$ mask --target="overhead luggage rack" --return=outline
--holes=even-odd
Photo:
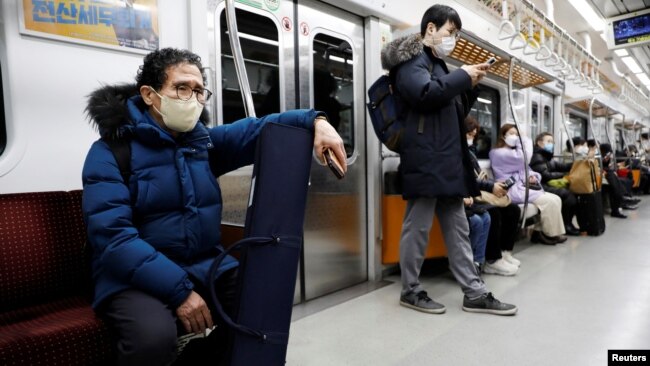
[[[488,71],[488,73],[495,75],[507,81],[509,76],[509,60],[505,57],[494,53],[467,38],[467,34],[464,33],[458,41],[456,47],[449,57],[464,64],[476,64],[486,62],[490,57],[494,57],[498,60]],[[534,86],[546,83],[553,80],[553,79],[542,74],[526,68],[521,64],[517,63],[513,71],[513,82],[522,88]]]

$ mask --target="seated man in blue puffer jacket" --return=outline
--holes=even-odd
[[[207,129],[200,119],[204,105],[212,94],[205,88],[206,78],[199,57],[189,51],[166,48],[148,54],[138,72],[135,85],[104,86],[90,95],[87,113],[102,137],[91,146],[83,168],[83,211],[92,253],[92,272],[95,285],[94,309],[107,320],[117,336],[117,363],[121,365],[167,365],[176,359],[177,319],[187,333],[200,333],[213,326],[212,315],[206,301],[206,277],[211,262],[221,252],[219,224],[221,220],[222,198],[216,177],[253,162],[257,136],[265,123],[274,122],[313,129],[315,152],[320,159],[324,149],[331,148],[346,169],[343,142],[323,114],[312,110],[295,110],[259,118],[248,118],[229,124]],[[234,258],[223,261],[216,287],[223,304],[231,304],[237,263]],[[126,183],[107,140],[125,140],[129,144],[131,176]],[[218,343],[227,338],[221,326],[208,337]],[[223,345],[211,342],[210,350],[223,349]]]

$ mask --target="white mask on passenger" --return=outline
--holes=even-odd
[[[467,144],[468,146],[472,146],[473,144],[473,139],[467,139]]]
[[[508,146],[513,147],[515,147],[518,140],[519,140],[519,136],[515,135],[507,135],[505,138],[505,142]]]
[[[590,149],[586,146],[580,146],[576,147],[576,153],[580,155],[587,155],[589,150]]]
[[[434,47],[435,51],[438,56],[447,56],[452,53],[456,45],[456,38],[451,36],[447,37],[442,37],[441,43],[439,44],[435,44]]]
[[[195,93],[190,99],[186,101],[179,99],[173,99],[163,95],[158,94],[153,88],[150,89],[161,98],[161,105],[160,110],[154,109],[162,116],[164,124],[170,129],[177,132],[186,132],[190,131],[194,128],[203,109],[203,105],[198,102]]]

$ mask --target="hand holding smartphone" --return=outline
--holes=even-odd
[[[341,165],[332,150],[328,148],[324,152],[323,154],[325,158],[327,164],[330,169],[337,178],[340,179],[344,178],[345,174]]]
[[[490,66],[491,66],[498,60],[494,57],[491,57],[485,62]]]

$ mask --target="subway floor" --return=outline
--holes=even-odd
[[[449,271],[425,271],[420,280],[432,298],[446,305],[448,311],[440,316],[413,311],[399,305],[399,275],[390,276],[379,286],[366,290],[364,294],[317,311],[305,311],[305,307],[295,307],[287,358],[288,366],[325,365],[329,366],[354,365],[607,365],[607,349],[650,349],[650,210],[649,197],[645,196],[638,210],[625,212],[630,216],[624,220],[606,217],[607,231],[599,237],[570,237],[566,243],[553,246],[531,244],[524,238],[515,245],[515,255],[522,263],[519,273],[513,277],[482,275],[488,287],[499,300],[516,304],[520,311],[513,317],[462,312],[462,293]]]

